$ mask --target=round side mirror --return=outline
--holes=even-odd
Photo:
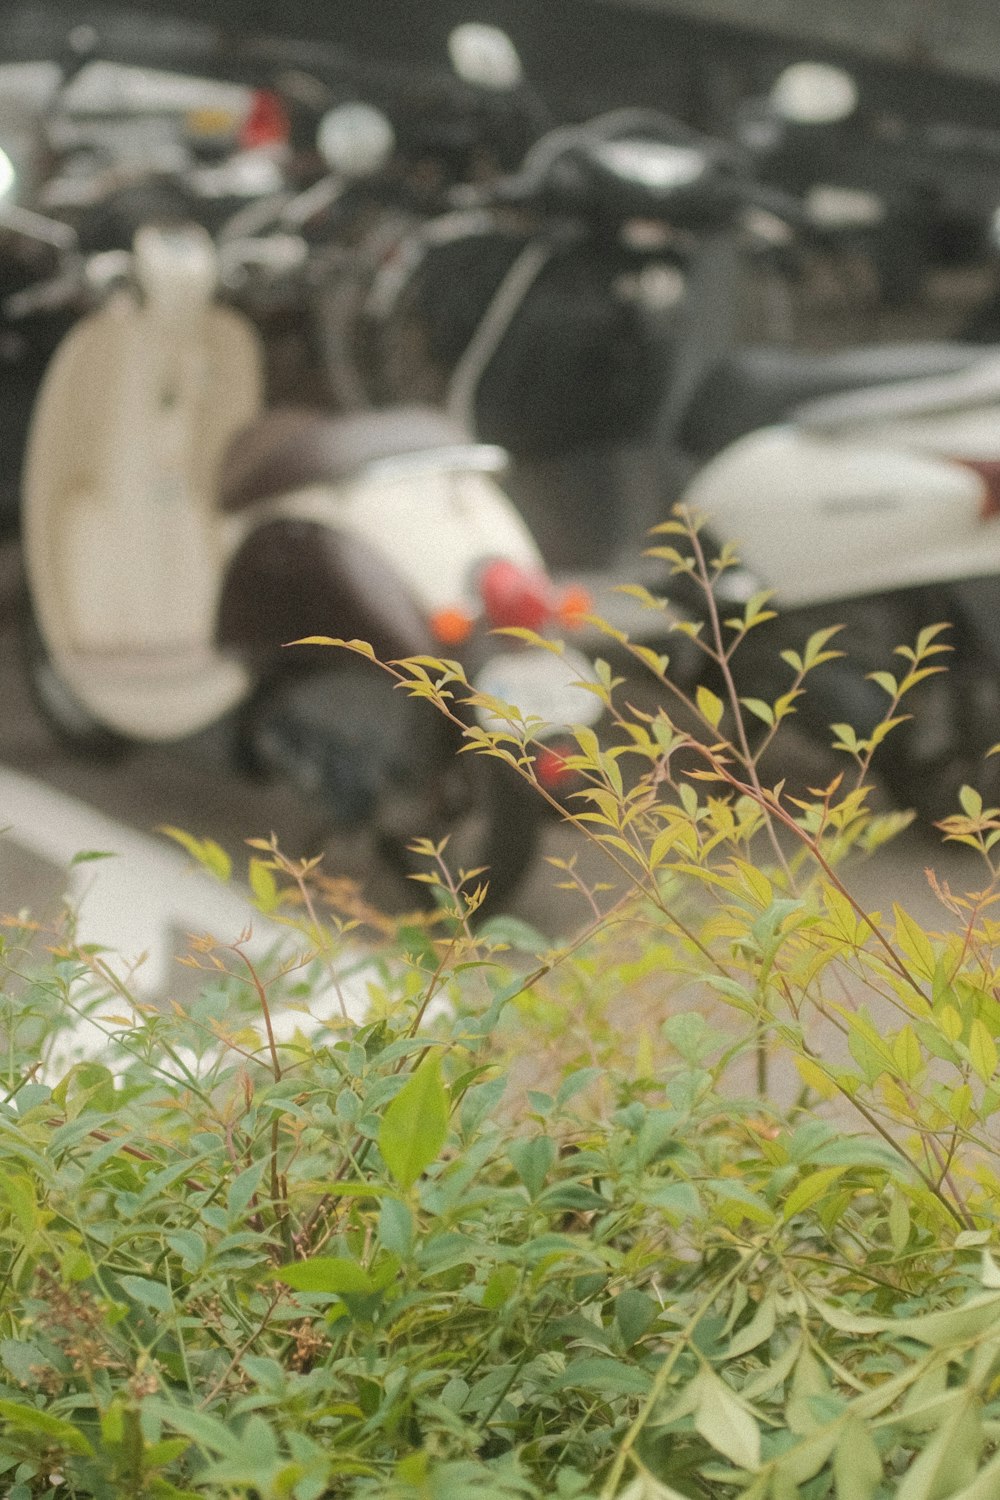
[[[467,22],[454,28],[448,38],[448,53],[454,71],[462,81],[480,88],[496,92],[512,91],[521,85],[524,75],[520,58],[510,37],[499,28],[485,23]]]
[[[391,122],[379,109],[362,102],[354,102],[341,105],[327,112],[321,119],[317,136],[317,148],[327,166],[338,175],[349,178],[362,178],[378,172],[390,158],[395,146],[395,136]]]
[[[781,118],[793,124],[826,125],[842,122],[854,113],[858,104],[858,90],[854,78],[843,69],[830,64],[803,61],[786,68],[779,76],[772,89],[769,99],[772,111]]]

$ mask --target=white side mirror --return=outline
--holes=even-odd
[[[450,33],[447,44],[450,61],[455,72],[463,82],[495,92],[513,91],[522,83],[524,75],[520,58],[510,37],[499,28],[485,23],[468,22],[455,27]]]
[[[390,158],[395,146],[395,136],[391,122],[379,109],[362,102],[353,102],[338,106],[325,114],[320,123],[317,136],[317,147],[326,165],[341,177],[360,179],[378,172]]]
[[[779,117],[794,124],[821,125],[838,123],[849,118],[858,106],[858,92],[855,80],[845,70],[830,64],[803,61],[786,68],[779,76],[770,93],[771,108]]]

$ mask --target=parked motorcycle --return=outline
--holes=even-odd
[[[990,221],[1000,179],[1000,131],[961,123],[932,108],[904,111],[873,102],[857,79],[841,65],[803,60],[783,69],[767,95],[746,102],[735,123],[734,138],[747,148],[762,178],[802,198],[804,211],[834,257],[852,251],[869,261],[882,305],[889,308],[912,305],[926,288],[928,272],[943,266],[984,264],[987,257]]]
[[[387,391],[399,398],[411,377],[395,348],[420,352],[417,378],[437,380],[452,410],[469,416],[479,434],[520,454],[558,454],[600,422],[610,436],[630,423],[645,429],[654,465],[659,518],[677,501],[708,516],[716,537],[736,540],[744,566],[719,584],[731,604],[761,588],[775,590],[783,624],[744,657],[745,691],[765,699],[782,691],[780,646],[798,643],[805,628],[842,620],[852,626],[853,648],[871,668],[884,666],[884,654],[933,621],[952,621],[953,669],[926,684],[918,721],[894,736],[881,768],[894,797],[938,817],[950,809],[953,789],[995,739],[1000,660],[994,601],[1000,567],[1000,526],[995,496],[1000,460],[1000,357],[953,343],[875,346],[823,355],[741,343],[739,305],[745,237],[808,224],[799,202],[752,177],[743,154],[645,110],[619,113],[549,134],[531,150],[520,175],[483,194],[462,216],[420,228],[418,243],[389,264],[368,300],[369,341]],[[799,719],[828,741],[830,723],[849,722],[863,732],[879,721],[887,701],[881,688],[861,673],[832,662],[798,706]],[[584,519],[608,555],[620,556],[622,540],[596,511]],[[663,577],[658,587],[687,611],[698,608]]]
[[[197,217],[201,222],[221,224],[241,206],[283,187],[289,119],[277,96],[270,90],[115,60],[101,51],[101,39],[88,28],[74,28],[49,59],[0,63],[0,538],[12,536],[18,523],[20,465],[30,416],[41,377],[55,349],[77,315],[70,293],[77,277],[74,255],[127,246],[136,227],[151,219]],[[66,284],[52,290],[58,272]]]
[[[245,290],[247,278],[297,274],[288,236],[244,236],[217,243],[203,226],[192,222],[140,227],[131,250],[77,258],[76,266],[96,305],[64,336],[48,368],[33,413],[23,472],[22,523],[26,571],[25,660],[37,699],[53,730],[82,752],[115,754],[141,743],[184,742],[224,723],[237,766],[290,781],[328,817],[332,830],[369,830],[382,856],[403,872],[413,867],[413,838],[452,836],[451,860],[467,869],[489,866],[493,905],[506,898],[531,861],[539,806],[509,769],[494,759],[457,754],[462,734],[426,704],[395,690],[378,668],[347,652],[286,645],[311,634],[369,641],[382,659],[431,653],[459,659],[480,690],[536,716],[542,742],[572,721],[593,722],[596,699],[573,685],[587,666],[572,650],[561,657],[488,635],[491,625],[545,627],[559,621],[561,598],[548,579],[532,537],[497,481],[506,457],[438,412],[417,405],[334,417],[313,407],[267,408],[263,397],[263,344],[253,324],[226,296],[226,279]]]

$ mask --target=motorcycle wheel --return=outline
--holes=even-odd
[[[458,755],[459,735],[430,705],[408,697],[370,663],[348,661],[332,670],[280,676],[263,683],[244,710],[237,727],[236,764],[251,775],[288,780],[319,814],[310,852],[324,854],[324,867],[334,871],[345,859],[382,905],[434,905],[433,886],[411,877],[434,870],[434,860],[412,851],[416,840],[447,841],[442,857],[452,875],[483,868],[489,891],[479,913],[493,913],[507,906],[533,863],[538,843],[541,808],[532,792],[506,764],[475,753]],[[471,891],[480,881],[472,877],[466,887]]]
[[[807,681],[805,694],[796,707],[795,724],[821,747],[832,744],[834,722],[848,722],[863,739],[886,712],[887,698],[869,675],[880,670],[898,670],[899,660],[893,660],[893,646],[914,641],[921,628],[941,620],[953,623],[941,639],[951,650],[940,662],[946,669],[919,684],[900,705],[905,719],[888,735],[873,756],[870,778],[894,807],[915,812],[918,826],[928,832],[942,819],[959,811],[959,790],[966,783],[982,791],[985,800],[994,804],[1000,795],[1000,757],[985,758],[1000,725],[1000,680],[991,669],[991,653],[962,618],[961,602],[944,591],[925,589],[889,601],[857,602],[844,612],[845,628],[831,644],[845,653],[843,659],[825,664]],[[832,622],[830,614],[817,610],[788,617],[781,643],[799,648],[806,635]],[[850,763],[840,754],[836,759],[850,777]]]
[[[109,762],[121,760],[129,753],[129,740],[96,720],[74,694],[59,674],[51,658],[36,617],[26,581],[22,577],[17,608],[18,638],[22,665],[32,701],[52,736],[62,747],[79,756]]]

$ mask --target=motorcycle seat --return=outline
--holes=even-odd
[[[466,431],[442,413],[430,407],[410,406],[332,416],[317,410],[293,407],[269,409],[236,434],[223,457],[218,490],[220,509],[231,514],[311,485],[346,482],[376,463],[443,449],[468,448],[472,441]]]
[[[857,347],[830,353],[751,347],[732,352],[710,370],[695,391],[679,431],[680,440],[685,450],[705,460],[726,448],[731,442],[757,429],[788,419],[800,405],[823,398],[878,387],[960,374],[983,362],[984,350],[953,342],[925,342]]]

